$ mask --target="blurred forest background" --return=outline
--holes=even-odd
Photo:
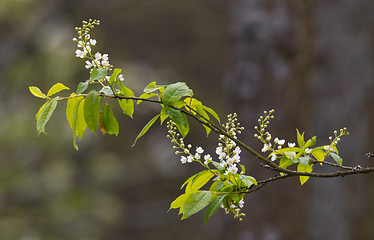
[[[220,211],[205,225],[201,213],[181,222],[176,210],[167,213],[169,205],[181,192],[179,188],[185,179],[198,170],[196,166],[180,164],[179,157],[175,156],[165,128],[154,128],[131,149],[132,142],[143,126],[158,110],[152,104],[144,103],[136,109],[134,119],[123,116],[118,108],[115,113],[120,122],[120,133],[118,137],[85,133],[78,152],[73,149],[71,130],[65,118],[64,107],[60,104],[46,129],[49,134],[37,137],[34,117],[43,101],[32,96],[28,91],[28,86],[35,85],[45,91],[58,81],[74,90],[79,82],[89,78],[82,60],[75,58],[74,27],[89,18],[101,19],[102,24],[91,33],[98,40],[100,52],[109,54],[111,64],[124,69],[125,83],[139,96],[143,88],[151,81],[166,84],[184,80],[195,92],[196,97],[215,109],[223,119],[228,113],[237,112],[241,123],[247,128],[240,138],[259,151],[261,147],[253,137],[253,127],[264,110],[275,109],[275,118],[269,127],[272,134],[290,141],[296,141],[295,128],[306,132],[306,137],[317,135],[320,144],[326,144],[333,130],[347,127],[351,134],[340,143],[341,155],[347,165],[374,166],[374,161],[366,157],[365,152],[374,151],[374,107],[374,1],[368,0],[230,0],[78,0],[0,0],[0,239],[42,240],[157,239],[209,239],[266,240],[289,239],[374,239],[374,175],[349,176],[335,179],[311,179],[301,188],[296,177],[270,184],[260,191],[246,197],[245,211],[247,215],[241,223]],[[214,155],[217,137],[213,134],[206,139],[203,128],[191,122],[193,130],[186,140]],[[262,169],[256,159],[247,154],[242,154],[248,173],[260,180],[272,176],[273,172]]]

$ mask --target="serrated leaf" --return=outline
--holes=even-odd
[[[84,106],[84,115],[87,125],[92,132],[96,133],[96,130],[98,126],[100,110],[100,98],[99,93],[94,90],[92,90],[86,97],[85,103]]]
[[[223,195],[219,195],[213,199],[211,203],[209,205],[207,209],[206,213],[204,217],[205,223],[207,223],[210,217],[214,215],[220,207],[224,199],[227,195],[228,194],[221,194]]]
[[[77,95],[82,93],[88,88],[89,82],[90,81],[85,81],[87,82],[80,82],[78,85],[78,87],[76,93]]]
[[[205,185],[214,175],[211,170],[205,170],[195,175],[195,177],[190,182],[187,186],[185,192],[188,193],[195,192]]]
[[[58,97],[57,97],[48,101],[48,102],[45,106],[41,112],[37,121],[37,126],[38,134],[45,131],[44,130],[45,126],[49,120],[53,113],[57,105],[58,99]]]
[[[304,148],[303,147],[305,143],[304,138],[304,131],[303,134],[300,134],[299,130],[297,129],[296,128],[297,134],[297,138],[298,144],[300,148]]]
[[[172,102],[178,101],[181,97],[188,96],[192,96],[193,94],[192,90],[188,88],[188,86],[183,82],[176,82],[178,83],[171,84],[167,86],[163,92],[162,97],[162,102],[167,105],[171,105],[174,103]]]
[[[119,100],[118,101],[120,106],[124,114],[125,114],[132,118],[133,117],[134,109],[134,104],[133,100],[129,99],[121,99]]]
[[[119,125],[112,111],[111,107],[107,104],[105,103],[102,108],[101,115],[102,124],[104,128],[108,134],[113,134],[118,135],[119,131]]]
[[[300,162],[297,167],[297,171],[299,172],[303,172],[310,173],[312,172],[313,168],[311,164],[308,164],[305,166]],[[302,186],[309,178],[309,176],[299,176],[300,182]]]
[[[53,85],[50,89],[47,94],[48,97],[52,96],[54,94],[63,90],[68,90],[70,89],[61,83],[56,83],[58,84]]]
[[[132,146],[132,147],[136,144],[137,140],[145,134],[158,118],[159,118],[160,114],[157,115],[150,120],[143,128],[136,138]]]
[[[208,191],[200,191],[191,194],[187,197],[184,203],[183,208],[183,213],[182,220],[187,218],[199,211],[201,210],[209,204],[212,196],[212,193]]]
[[[112,86],[113,86],[113,84],[115,81],[119,73],[121,73],[122,69],[114,69],[113,73],[112,74],[109,79],[109,85]]]
[[[93,68],[93,69],[90,74],[90,77],[89,82],[94,82],[92,81],[99,80],[105,78],[107,74],[107,70],[105,69],[101,69]]]
[[[338,155],[332,152],[329,153],[329,154],[335,161],[338,165],[342,165],[342,158]]]
[[[30,86],[29,89],[30,92],[35,96],[41,98],[49,98],[44,94],[43,94],[39,88],[34,86]]]

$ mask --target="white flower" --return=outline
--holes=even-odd
[[[95,59],[99,61],[100,59],[101,61],[102,56],[100,52],[97,52],[95,55]]]
[[[226,162],[222,160],[220,163],[220,164],[222,167],[226,167],[227,165],[227,163]]]
[[[235,161],[231,158],[229,158],[226,162],[228,163],[226,164],[232,165],[234,162]]]
[[[278,140],[278,145],[282,145],[286,142],[285,141],[283,138],[282,140]]]
[[[241,152],[241,150],[239,146],[237,146],[234,150],[234,152],[233,150],[234,155],[239,155]]]
[[[327,145],[325,147],[324,145],[324,150],[327,151],[335,152],[334,151],[334,150],[331,146]]]
[[[312,150],[308,148],[306,148],[305,151],[307,154],[310,154]]]
[[[233,174],[237,173],[238,169],[236,166],[236,164],[232,164],[234,165],[229,166],[227,170],[229,173],[233,173]]]
[[[219,155],[222,153],[222,147],[217,147],[216,150],[216,154]]]
[[[79,48],[83,48],[84,46],[84,42],[82,41],[78,41],[77,47]]]
[[[86,61],[86,66],[85,64],[86,69],[88,69],[92,67],[93,67],[93,65],[90,61]]]
[[[266,139],[268,141],[272,140],[271,139],[271,135],[270,133]]]
[[[190,163],[194,162],[193,161],[193,158],[190,154],[187,158],[187,162]]]
[[[296,144],[294,143],[288,143],[288,145],[290,148],[295,147]]]
[[[296,158],[296,153],[295,152],[291,152],[289,151],[284,153],[287,158],[291,160]]]
[[[238,204],[239,207],[242,208],[243,208],[244,204],[244,200],[242,199],[241,199]]]
[[[182,164],[186,163],[187,162],[187,158],[184,156],[182,156],[180,160]]]
[[[124,78],[122,74],[120,74],[119,73],[118,78],[120,81],[124,81]]]
[[[197,147],[196,150],[197,153],[202,154],[204,151],[205,150],[201,147]]]
[[[239,155],[235,155],[232,157],[233,161],[234,162],[239,163],[240,161],[240,156]]]
[[[226,153],[224,152],[223,152],[219,155],[219,159],[222,160],[226,157]]]
[[[199,160],[201,156],[200,155],[199,153],[195,153],[194,157]]]
[[[96,45],[97,41],[94,39],[90,39],[90,43],[92,46]]]
[[[277,137],[274,139],[274,143],[277,144],[279,140]]]
[[[268,151],[268,149],[269,151],[271,147],[271,143],[267,143],[269,144],[264,144],[264,146],[261,151],[264,152]]]
[[[274,152],[270,155],[271,157],[271,161],[275,161],[277,157],[275,153]]]
[[[211,158],[210,154],[208,154],[204,156],[204,161],[205,159],[204,164],[207,165],[212,161],[212,156]]]
[[[109,61],[109,59],[108,54],[104,54],[103,53],[102,58],[104,61]]]
[[[84,50],[85,51],[77,50],[76,50],[75,54],[76,52],[76,57],[83,58],[85,58],[87,56],[87,52]]]

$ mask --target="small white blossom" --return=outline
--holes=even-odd
[[[118,78],[120,81],[124,81],[124,77],[121,73],[120,75],[119,73]]]
[[[288,146],[291,148],[296,146],[296,144],[294,143],[288,143]]]
[[[222,153],[222,147],[217,147],[216,150],[216,154],[219,155]]]
[[[202,154],[204,151],[205,150],[201,147],[197,147],[196,150],[197,153]]]
[[[187,162],[190,163],[194,162],[193,161],[193,158],[190,154],[187,158]]]
[[[86,69],[88,69],[92,67],[93,67],[93,66],[92,62],[88,61],[86,61],[86,66],[85,64]]]
[[[187,158],[184,156],[182,156],[180,160],[182,164],[186,163],[187,162]]]
[[[268,151],[268,149],[269,151],[271,147],[271,143],[267,143],[269,144],[264,144],[264,145],[261,151],[264,152]]]
[[[226,162],[228,163],[226,164],[232,165],[234,162],[233,158],[229,158]]]
[[[238,169],[236,166],[236,164],[232,164],[234,165],[229,166],[227,170],[229,173],[233,173],[233,174],[237,173]]]
[[[76,57],[83,58],[85,58],[87,56],[87,52],[86,51],[76,50],[75,54],[76,52]]]
[[[208,154],[204,156],[204,161],[205,159],[204,164],[207,165],[212,161],[212,156],[211,158],[210,154]]]
[[[285,140],[283,139],[278,141],[278,145],[282,145],[281,146],[285,143]]]
[[[92,46],[96,45],[97,41],[94,39],[90,39],[90,43]]]
[[[239,155],[241,152],[241,150],[239,146],[238,146],[234,149],[233,154],[235,155]]]
[[[201,156],[200,155],[199,153],[195,153],[194,157],[199,160]]]
[[[289,151],[284,153],[287,158],[291,160],[296,158],[296,153],[295,152],[291,152]]]
[[[240,161],[240,156],[239,155],[235,155],[232,157],[233,161],[234,162],[239,163]]]
[[[271,157],[271,161],[275,161],[277,157],[275,153],[274,152],[270,155]]]
[[[77,47],[79,48],[83,48],[84,46],[84,42],[82,41],[78,41]]]
[[[312,150],[308,148],[306,148],[305,151],[307,154],[310,154]]]
[[[238,204],[239,207],[242,208],[243,208],[244,204],[244,200],[242,199],[241,199]]]

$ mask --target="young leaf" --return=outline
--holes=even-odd
[[[114,96],[114,94],[111,88],[112,87],[106,86],[105,86],[98,92],[101,94],[110,96]]]
[[[317,140],[316,142],[316,137],[315,136],[313,137],[306,142],[304,146],[304,149],[308,148],[316,144]]]
[[[215,111],[212,109],[203,105],[204,106],[202,106],[204,110],[208,112],[210,114],[220,123],[220,119]]]
[[[171,84],[166,87],[162,95],[162,100],[164,104],[168,105],[172,105],[173,102],[178,101],[181,97],[186,96],[192,96],[193,94],[192,90],[188,88],[188,86],[183,82],[176,82],[178,83]]]
[[[289,166],[295,163],[286,157],[284,156],[280,159],[279,166],[280,167],[284,169],[285,169]],[[284,175],[284,173],[281,173],[281,175]]]
[[[81,98],[78,98],[76,102],[74,107],[73,118],[73,128],[74,134],[80,138],[81,139],[82,138],[87,126],[87,124],[84,117],[84,109],[85,99]]]
[[[144,92],[149,94],[150,93],[154,92],[166,86],[164,85],[156,85],[156,84],[155,80],[154,82],[152,82],[145,87]]]
[[[164,121],[168,118],[168,114],[165,108],[162,108],[160,114],[160,122],[161,122],[160,124],[162,125]]]
[[[89,82],[94,82],[92,81],[99,80],[105,78],[107,74],[107,70],[105,69],[101,69],[93,68],[93,70],[91,72]]]
[[[78,87],[76,93],[77,95],[82,93],[88,88],[89,82],[90,81],[85,81],[87,82],[80,82],[78,85]]]
[[[303,134],[299,134],[301,133],[297,130],[299,129],[296,129],[297,133],[297,138],[298,144],[300,148],[304,148],[303,147],[305,143],[304,138],[304,131]]]
[[[212,196],[212,193],[208,191],[199,191],[189,195],[185,201],[183,207],[183,213],[182,220],[187,218],[199,211],[201,210],[209,204]]]
[[[68,90],[70,89],[61,83],[56,83],[58,84],[53,85],[50,89],[47,94],[48,97],[52,96],[54,94],[63,90]]]
[[[119,99],[118,101],[121,108],[124,114],[125,114],[132,118],[133,117],[134,109],[134,104],[133,100],[129,99]]]
[[[119,73],[121,73],[122,69],[114,69],[113,73],[112,74],[109,79],[109,85],[112,86],[113,86],[113,84],[115,81]]]
[[[120,85],[121,88],[120,92],[123,96],[128,97],[135,97],[135,96],[132,90],[128,88],[119,80],[118,80],[115,82],[119,85]]]
[[[44,108],[48,103],[49,102],[47,102],[43,104],[38,111],[35,117],[36,121],[37,121],[40,115]]]
[[[187,197],[190,195],[188,194],[183,194],[181,195],[172,202],[168,211],[172,209],[180,208],[179,214],[181,214],[183,210],[183,206]]]
[[[310,173],[312,172],[312,165],[310,164],[308,164],[305,166],[300,162],[297,167],[297,171],[299,172],[303,172]],[[300,182],[302,186],[309,178],[309,176],[299,176]]]
[[[224,199],[227,195],[228,194],[221,194],[223,195],[219,195],[213,199],[211,203],[209,205],[207,209],[206,213],[204,217],[205,223],[207,223],[210,217],[214,215],[220,207]]]
[[[157,96],[157,94],[155,93],[146,93],[142,94],[139,98],[148,99],[152,97]],[[143,100],[138,100],[136,104],[140,104]]]
[[[48,102],[45,106],[40,114],[38,119],[37,122],[37,126],[38,134],[45,131],[44,130],[45,126],[48,121],[52,115],[57,105],[58,99],[58,97],[57,97],[48,101]]]
[[[255,185],[257,185],[257,183],[256,179],[250,176],[242,175],[241,175],[239,179],[243,181],[242,182],[248,187],[250,187],[254,184]]]
[[[308,156],[303,156],[299,158],[300,163],[301,163],[305,166],[309,163],[310,157]]]
[[[86,100],[84,106],[84,114],[85,120],[90,130],[95,133],[98,126],[100,109],[100,97],[98,93],[94,90],[93,90],[86,96]]]
[[[150,120],[143,128],[136,138],[132,146],[133,147],[136,143],[139,138],[145,134],[158,118],[159,118],[160,114],[157,115]]]
[[[208,122],[204,119],[210,120],[209,116],[208,115],[205,111],[202,106],[196,105],[196,107],[195,107],[197,112],[203,117],[205,117],[200,119],[204,122]],[[211,128],[210,128],[205,125],[202,126],[205,128],[207,135],[208,136],[211,131]]]
[[[111,107],[107,104],[105,103],[102,108],[101,116],[102,120],[102,123],[104,128],[108,134],[113,134],[118,135],[119,131],[119,125],[116,119],[113,114]]]
[[[77,97],[73,97],[77,94],[73,93],[70,96],[70,97],[67,102],[66,112],[66,116],[71,128],[72,129],[74,130],[73,124],[74,114],[75,105],[78,99]],[[84,97],[78,97],[81,99]]]
[[[195,176],[195,177],[187,186],[185,192],[188,193],[195,192],[205,185],[214,175],[211,170],[204,170]]]
[[[334,153],[330,152],[329,155],[335,160],[338,165],[342,165],[342,158],[340,158],[340,156]]]
[[[325,152],[319,149],[313,149],[311,153],[317,160],[321,162],[322,161],[324,161],[325,157],[326,157]],[[321,163],[320,163],[321,165],[323,164]]]
[[[34,86],[30,86],[29,89],[30,92],[35,96],[41,98],[49,98],[44,94],[43,94],[39,88]]]

